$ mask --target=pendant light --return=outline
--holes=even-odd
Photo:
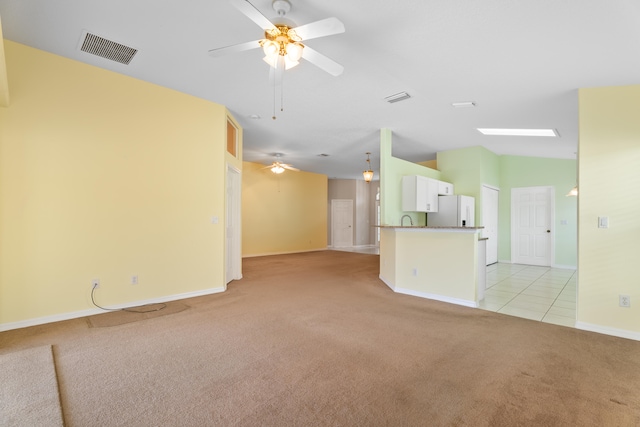
[[[372,181],[374,173],[371,169],[370,164],[370,159],[369,157],[371,153],[367,151],[367,170],[363,171],[363,173],[364,179],[366,183],[370,183]]]

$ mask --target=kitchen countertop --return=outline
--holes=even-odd
[[[436,230],[438,229],[443,230],[441,229],[464,230],[479,230],[485,228],[482,226],[476,227],[472,227],[464,226],[466,227],[458,226],[415,226],[407,225],[409,226],[397,225],[376,225],[373,227],[386,228],[390,228],[413,229],[432,229]]]

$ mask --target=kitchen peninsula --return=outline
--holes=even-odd
[[[418,226],[398,226],[380,225],[380,279],[395,292],[402,293],[472,307],[478,307],[478,300],[482,299],[483,289],[479,289],[478,284],[483,285],[485,266],[484,260],[478,260],[481,249],[478,245],[484,245],[485,241],[479,237],[482,227],[440,227]]]

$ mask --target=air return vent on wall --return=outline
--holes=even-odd
[[[128,65],[138,50],[113,41],[104,38],[88,32],[83,32],[80,49],[81,51],[95,55],[127,65]]]

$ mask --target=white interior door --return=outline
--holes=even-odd
[[[226,243],[225,264],[225,283],[242,278],[241,255],[241,230],[240,226],[241,210],[241,179],[240,171],[228,165],[227,172],[226,205],[225,228]]]
[[[511,200],[512,229],[511,238],[512,263],[546,266],[551,266],[553,233],[551,228],[553,213],[553,187],[528,187],[512,189]]]
[[[486,245],[486,266],[498,262],[498,222],[499,200],[499,190],[495,188],[482,185],[482,219],[484,228],[482,230],[482,237],[488,238]]]
[[[353,201],[345,199],[335,199],[331,201],[332,235],[332,247],[348,247],[353,246]]]

